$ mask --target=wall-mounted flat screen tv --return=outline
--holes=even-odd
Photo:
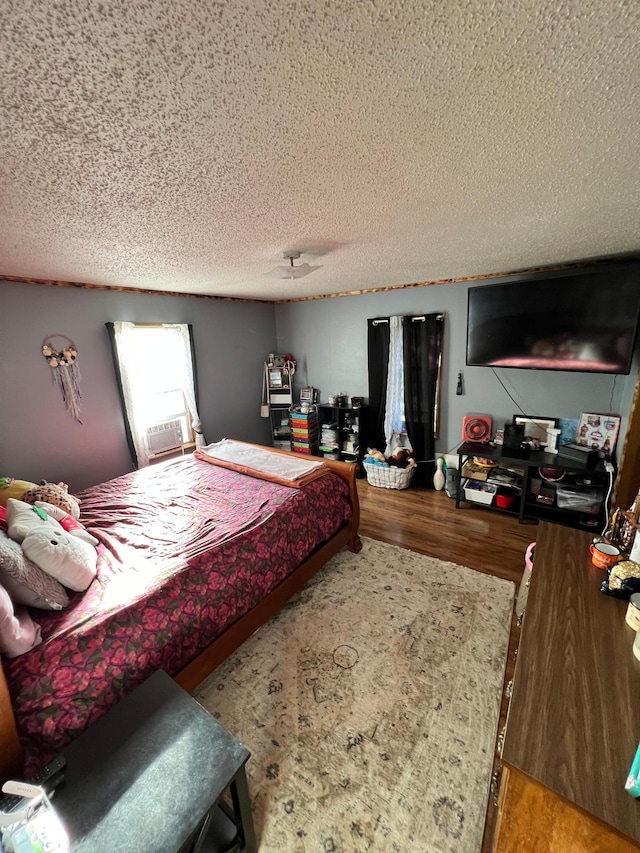
[[[640,263],[597,266],[568,274],[468,288],[467,365],[623,374],[629,374],[640,312]]]

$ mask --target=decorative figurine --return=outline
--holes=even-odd
[[[436,470],[433,477],[433,484],[435,489],[439,491],[443,489],[445,484],[445,475],[443,469],[444,460],[442,457],[438,457],[436,461]]]

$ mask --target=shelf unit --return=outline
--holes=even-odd
[[[459,470],[461,475],[458,481],[456,496],[456,509],[464,502],[465,506],[477,506],[492,511],[507,512],[517,516],[521,524],[527,520],[544,520],[587,531],[598,531],[603,529],[606,521],[606,503],[609,477],[601,460],[592,468],[587,468],[584,463],[558,455],[542,452],[530,452],[527,456],[511,455],[501,447],[482,444],[464,443],[458,448]],[[497,463],[496,469],[522,472],[516,486],[499,486],[501,490],[510,491],[515,496],[510,508],[497,507],[494,499],[488,503],[468,501],[464,493],[466,479],[462,473],[465,464],[474,457],[489,459]],[[563,473],[562,479],[554,483],[545,482],[539,475],[539,468],[560,469]],[[550,503],[542,503],[537,498],[540,484],[548,488]],[[558,499],[571,501],[572,494],[580,508],[570,508],[558,505]],[[589,503],[597,510],[591,511],[586,508]]]
[[[275,355],[270,355],[263,367],[268,396],[270,425],[273,447],[288,450],[292,450],[292,436],[289,410],[293,403],[293,374],[286,370],[287,356]]]
[[[271,405],[269,411],[273,446],[279,449],[292,450],[292,441],[289,405],[283,406],[277,406]]]
[[[318,455],[318,420],[317,407],[314,405],[305,407],[304,410],[302,406],[293,406],[290,410],[290,424],[292,447],[293,452],[309,455]]]
[[[318,409],[320,440],[319,454],[325,457],[360,465],[366,452],[366,448],[362,437],[364,433],[363,424],[366,417],[367,407],[362,406],[357,408],[345,406],[336,406],[328,404],[319,404]]]

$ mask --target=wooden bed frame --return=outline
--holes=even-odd
[[[326,459],[325,465],[347,483],[349,490],[349,499],[352,509],[352,516],[348,523],[329,540],[319,547],[269,594],[252,609],[230,626],[215,640],[175,676],[176,682],[189,692],[193,691],[204,679],[276,612],[333,556],[346,546],[355,554],[363,548],[358,533],[360,514],[356,480],[357,466]],[[0,780],[11,778],[22,778],[23,756],[5,676],[0,663]],[[289,451],[274,450],[272,451],[289,455]]]

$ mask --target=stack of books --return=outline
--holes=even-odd
[[[337,423],[325,423],[322,427],[319,450],[325,458],[338,459],[340,446],[339,439],[339,432]]]
[[[318,455],[318,422],[317,411],[314,406],[303,412],[298,406],[291,410],[290,416],[292,440],[292,448],[294,452],[310,455]]]

